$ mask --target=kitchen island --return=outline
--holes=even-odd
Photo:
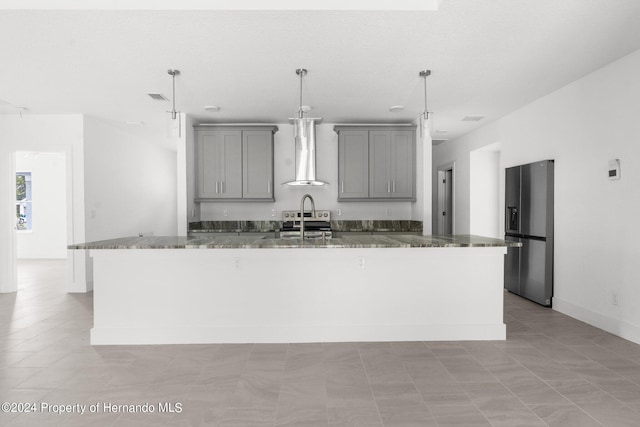
[[[505,340],[507,331],[503,322],[503,264],[507,246],[518,244],[477,236],[424,236],[408,235],[382,236],[368,235],[319,240],[278,239],[255,236],[209,237],[134,237],[72,245],[70,249],[89,250],[94,264],[94,325],[90,342],[94,345],[119,344],[260,343],[358,341]]]

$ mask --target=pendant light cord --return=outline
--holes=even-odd
[[[302,94],[303,88],[303,72],[300,72],[300,91],[299,110],[299,118],[303,118],[303,114],[304,114],[302,109],[303,101],[303,92]]]
[[[172,76],[172,105],[173,103],[172,110],[172,118],[175,119],[176,117],[176,113],[175,104],[176,106],[175,97],[175,72]],[[426,87],[426,82],[425,85]]]
[[[420,72],[420,77],[421,75],[424,79],[424,101],[425,109],[423,115],[425,120],[429,120],[429,113],[427,101],[427,77],[431,74],[431,70],[425,70]]]

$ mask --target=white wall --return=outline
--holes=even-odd
[[[640,206],[640,121],[637,116],[640,96],[640,51],[637,51],[511,114],[459,139],[434,148],[434,165],[456,160],[456,219],[459,233],[470,229],[470,151],[497,142],[501,143],[501,202],[504,198],[504,168],[543,159],[555,159],[555,235],[554,308],[634,341],[640,343],[640,275],[636,263],[640,256],[640,229],[636,226]],[[621,164],[621,181],[611,181],[607,179],[608,160],[619,157]],[[614,293],[619,304],[612,304]],[[501,224],[505,221],[501,212]]]
[[[66,152],[67,195],[71,195],[67,202],[67,242],[72,243],[80,243],[85,241],[84,201],[83,120],[81,115],[39,115],[25,114],[21,117],[17,115],[0,115],[0,292],[12,292],[16,290],[15,250],[16,246],[15,219],[15,151],[62,151]],[[71,292],[84,292],[91,287],[87,270],[88,256],[84,251],[72,251],[68,259],[67,289]]]
[[[317,209],[331,210],[334,220],[382,219],[408,220],[412,218],[415,203],[409,202],[338,202],[338,135],[333,131],[334,124],[328,123],[317,125],[316,132],[316,155],[317,179],[325,181],[330,184],[322,187],[295,187],[279,185],[295,178],[295,150],[292,124],[277,124],[279,131],[275,134],[274,147],[274,190],[275,202],[223,202],[201,203],[200,216],[201,220],[281,220],[281,210],[290,210],[299,209],[301,197],[307,192],[314,197]],[[189,172],[193,176],[194,171],[192,162]],[[196,216],[190,216],[189,221],[197,221]],[[339,208],[341,215],[337,215]]]
[[[17,236],[17,258],[36,258],[63,259],[67,257],[67,200],[66,165],[64,152],[27,152],[19,151],[16,155],[16,171],[27,171],[32,173],[32,207],[33,217],[32,230],[26,231],[18,231]]]
[[[499,165],[500,157],[500,152],[495,150],[496,145],[492,144],[491,148],[487,149],[483,148],[475,150],[470,153],[470,234],[499,238],[505,233],[500,232],[499,221],[500,213],[499,204],[499,183],[500,169]]]
[[[171,150],[170,137],[166,129],[157,130],[146,127],[132,127],[103,121],[96,118],[84,116],[85,166],[85,195],[87,224],[86,239],[92,241],[142,234],[167,235],[177,235],[177,173],[176,140]]]

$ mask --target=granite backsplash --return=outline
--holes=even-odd
[[[331,225],[332,231],[343,232],[422,232],[422,221],[404,220],[332,220]],[[282,226],[282,221],[248,221],[201,221],[189,223],[189,232],[193,233],[204,232],[212,233],[215,232],[272,232],[279,231]]]

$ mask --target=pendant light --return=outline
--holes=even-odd
[[[168,74],[172,76],[172,89],[172,110],[170,111],[172,120],[175,120],[177,117],[177,113],[175,105],[175,77],[180,74],[180,71],[175,69],[168,69]]]
[[[418,75],[424,79],[424,111],[420,118],[421,125],[420,130],[421,137],[424,137],[425,133],[429,134],[429,113],[427,101],[427,77],[431,75],[431,70],[421,70]]]
[[[423,70],[419,72],[419,74],[424,80],[424,107],[423,118],[426,120],[430,119],[429,118],[429,113],[427,105],[427,77],[431,75],[431,70]]]

